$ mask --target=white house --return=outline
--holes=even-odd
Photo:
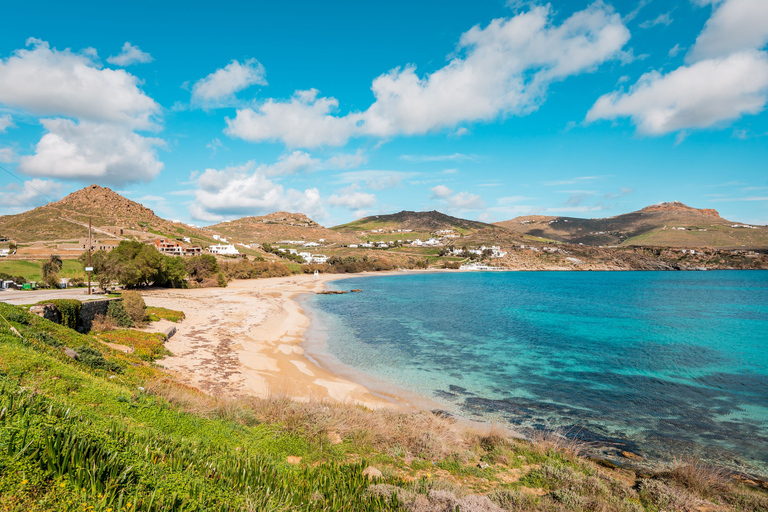
[[[220,240],[221,236],[220,238],[220,235],[213,235],[213,239],[216,240]]]
[[[187,243],[191,243],[191,241],[190,237],[183,237],[183,241]]]
[[[328,257],[325,255],[320,254],[316,254],[311,256],[311,258],[310,263],[321,264],[325,264],[327,261]]]
[[[224,255],[236,255],[240,254],[234,245],[230,244],[224,245],[225,244],[211,245],[208,250],[213,254]]]
[[[302,245],[305,247],[318,247],[320,244],[316,242],[306,242]]]
[[[351,248],[358,248],[358,245],[356,244],[349,244],[348,247]]]

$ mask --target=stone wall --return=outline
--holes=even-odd
[[[106,315],[109,303],[112,301],[121,301],[121,298],[113,298],[109,299],[105,299],[83,302],[80,312],[78,326],[78,330],[81,332],[87,332],[91,330],[93,320],[97,314]]]
[[[80,310],[78,324],[78,331],[83,332],[87,332],[91,330],[93,321],[97,314],[106,315],[109,303],[116,300],[119,301],[123,299],[119,298],[112,298],[110,299],[103,299],[83,302]],[[47,319],[60,325],[62,321],[61,315],[57,308],[54,304],[42,304],[32,306],[29,311],[32,313]]]

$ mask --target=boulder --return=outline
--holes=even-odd
[[[64,348],[63,349],[63,353],[69,357],[75,360],[79,360],[80,358],[78,354],[73,349],[66,347]]]

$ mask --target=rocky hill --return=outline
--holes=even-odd
[[[697,209],[678,202],[669,202],[649,206],[638,211],[607,218],[591,219],[545,216],[524,216],[495,224],[520,234],[563,242],[596,246],[631,245],[678,247],[706,247],[753,248],[768,247],[768,227],[748,225],[723,219],[715,209]]]
[[[262,216],[251,216],[217,224],[208,228],[214,232],[243,241],[266,242],[272,243],[284,240],[293,240],[316,241],[323,239],[327,242],[336,243],[354,243],[358,240],[351,235],[330,230],[317,223],[302,213],[277,212]]]
[[[88,236],[88,224],[90,219],[93,229],[93,236],[97,238],[150,238],[158,235],[169,237],[188,236],[198,243],[207,242],[209,236],[206,232],[164,219],[158,216],[150,209],[134,201],[128,199],[108,188],[94,184],[72,193],[60,200],[16,215],[0,216],[0,233],[20,243],[79,239]]]
[[[402,211],[394,214],[370,216],[347,224],[336,226],[330,229],[335,231],[359,233],[376,229],[407,229],[416,232],[433,232],[441,230],[455,230],[461,233],[465,233],[486,230],[496,231],[497,227],[489,224],[450,216],[437,211],[416,212],[412,211]]]

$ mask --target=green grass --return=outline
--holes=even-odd
[[[146,308],[146,314],[149,318],[149,321],[156,321],[163,319],[176,323],[184,319],[186,315],[182,312],[169,309],[161,307],[150,307],[152,306]]]
[[[754,512],[768,509],[768,494],[735,485],[727,488],[702,466],[694,471],[665,473],[632,485],[623,470],[622,478],[558,445],[507,439],[499,434],[463,434],[465,441],[452,439],[453,451],[440,455],[429,448],[444,432],[429,429],[436,423],[417,423],[411,456],[400,438],[381,445],[383,436],[398,436],[413,415],[388,416],[386,411],[368,411],[351,405],[304,404],[278,399],[237,403],[253,405],[234,407],[232,402],[214,400],[173,381],[171,376],[134,354],[122,354],[103,345],[97,337],[81,334],[33,315],[18,307],[0,303],[0,511],[121,511],[339,511],[406,510],[398,499],[369,491],[369,482],[361,473],[370,461],[382,470],[381,489],[395,490],[396,496],[431,504],[430,492],[485,493],[506,510],[612,510],[633,512],[686,509],[706,498],[719,502],[725,511]],[[334,445],[323,432],[328,428],[343,432],[343,442]],[[91,357],[76,362],[61,351],[66,346]],[[131,331],[115,331],[111,339],[120,343],[136,335]],[[363,418],[364,429],[347,428],[344,420]],[[158,349],[161,339],[148,335],[140,339]],[[380,414],[387,430],[370,430]],[[705,481],[706,496],[693,493]],[[301,457],[300,464],[288,464],[288,457]],[[9,324],[21,334],[21,339],[10,330]]]
[[[5,273],[14,276],[19,276],[23,277],[28,281],[39,281],[42,277],[42,267],[43,261],[39,260],[0,260],[0,273]],[[63,266],[59,276],[67,278],[79,277],[83,279],[87,278],[82,265],[78,260],[63,260]]]

